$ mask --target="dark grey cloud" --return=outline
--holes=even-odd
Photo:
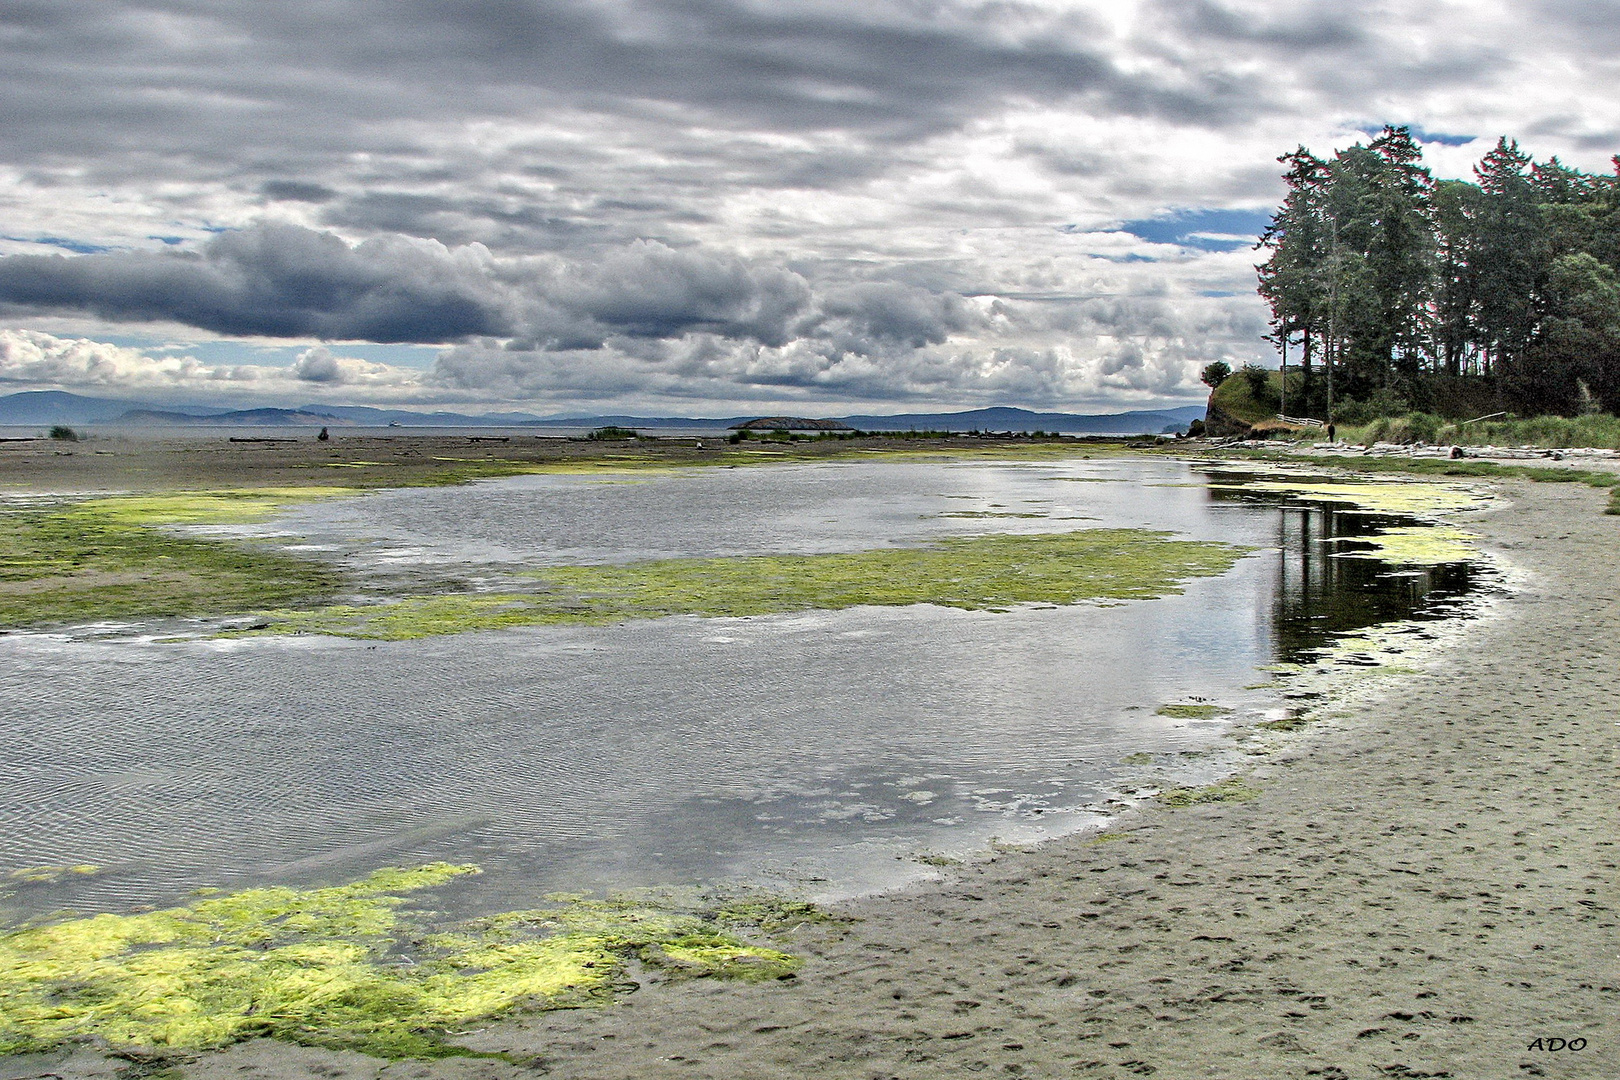
[[[0,11],[0,189],[9,213],[0,268],[0,316],[53,318],[52,331],[81,334],[70,320],[185,323],[220,335],[447,344],[435,377],[449,394],[728,396],[729,390],[793,401],[856,396],[1062,405],[1068,400],[1198,395],[1197,363],[1266,358],[1243,237],[1281,194],[1275,155],[1303,142],[1324,153],[1389,120],[1436,132],[1509,133],[1591,169],[1613,152],[1613,57],[1620,12],[1602,0],[1514,0],[1469,8],[1402,0],[1363,6],[1328,0],[1151,0],[1058,4],[1045,0],[306,0],[18,0]],[[291,377],[320,388],[407,386],[337,353],[308,352]],[[1450,137],[1430,149],[1458,176],[1469,168]]]
[[[708,123],[769,130],[850,130],[881,139],[909,139],[958,124],[1015,98],[1051,101],[1086,97],[1101,111],[1219,121],[1238,119],[1249,106],[1224,78],[1167,79],[1124,70],[1094,42],[1102,36],[1087,14],[1057,16],[1015,3],[929,7],[760,5],[731,0],[632,0],[614,5],[572,0],[281,0],[276,4],[174,0],[88,5],[72,0],[11,5],[0,47],[8,75],[0,83],[0,106],[8,117],[0,147],[11,161],[158,151],[228,162],[356,145],[384,151],[390,121],[523,115],[560,106],[667,120],[670,105]]]
[[[903,346],[915,349],[943,343],[952,336],[981,324],[984,316],[960,295],[951,292],[935,293],[922,288],[889,282],[859,283],[831,290],[821,300],[820,307],[826,321],[819,330],[840,349],[856,352],[872,352],[875,346]]]
[[[113,321],[173,321],[224,334],[371,340],[380,342],[445,341],[481,334],[511,334],[513,321],[489,289],[487,278],[470,258],[455,258],[441,248],[396,237],[375,238],[353,248],[336,236],[289,225],[266,225],[216,236],[199,251],[121,252],[74,257],[18,255],[0,259],[0,304],[13,313],[82,312]]]
[[[317,203],[329,202],[338,197],[338,192],[321,184],[288,180],[269,180],[262,185],[260,191],[271,200]]]
[[[1542,24],[1552,28],[1570,45],[1585,52],[1604,54],[1611,59],[1620,47],[1620,8],[1607,0],[1538,0],[1531,5]]]
[[[648,338],[671,338],[694,332],[707,332],[733,338],[745,338],[769,345],[782,345],[790,338],[790,326],[810,304],[810,286],[795,273],[774,267],[751,265],[736,257],[674,250],[657,243],[637,242],[627,248],[608,252],[588,265],[571,265],[545,283],[548,301],[570,315],[585,315],[595,345],[611,334]]]
[[[379,236],[352,246],[337,236],[293,225],[268,223],[214,237],[198,252],[123,252],[67,257],[22,255],[0,258],[0,309],[15,313],[84,313],[115,321],[173,321],[225,334],[441,344],[476,337],[512,338],[538,349],[599,348],[612,336],[659,338],[704,332],[776,345],[787,342],[791,326],[810,305],[810,288],[800,276],[779,268],[755,265],[731,255],[676,250],[648,241],[599,252],[587,263],[538,258],[498,260],[480,246],[456,248],[400,236]]]
[[[1373,42],[1374,36],[1354,8],[1332,0],[1315,0],[1287,5],[1285,9],[1274,13],[1256,13],[1252,8],[1245,10],[1213,0],[1160,0],[1157,6],[1172,24],[1191,40],[1229,42],[1282,48],[1298,53],[1334,52],[1365,47]]]
[[[369,161],[380,170],[365,185],[419,167],[465,177],[464,164],[442,158],[428,128],[578,115],[605,118],[620,133],[633,125],[665,129],[666,143],[656,169],[667,181],[685,165],[719,168],[728,183],[828,185],[881,172],[887,156],[872,149],[905,147],[1020,103],[1231,130],[1266,114],[1320,108],[1300,88],[1350,104],[1401,87],[1491,82],[1512,70],[1509,41],[1487,47],[1458,33],[1421,48],[1408,48],[1406,7],[1157,0],[1126,6],[1136,24],[1128,40],[1117,40],[1108,17],[1016,1],[847,4],[729,0],[241,0],[35,0],[9,4],[0,19],[0,156],[45,184],[60,169],[80,169],[109,180],[179,171],[298,201],[332,186],[326,170],[363,180]],[[1601,0],[1542,0],[1518,5],[1590,49],[1615,39],[1616,10]],[[745,148],[679,145],[692,127],[734,132],[844,133],[865,146]],[[563,173],[605,163],[588,138],[512,150],[500,167]],[[331,223],[366,220],[359,206]]]
[[[469,195],[426,194],[382,189],[362,192],[322,213],[323,224],[364,233],[393,233],[431,237],[449,245],[480,243],[502,250],[554,251],[612,239],[621,229],[607,226],[606,207],[594,206],[562,216],[519,199],[499,199],[482,192]],[[681,216],[679,207],[667,204],[659,207],[671,217]],[[642,236],[649,230],[636,230]]]

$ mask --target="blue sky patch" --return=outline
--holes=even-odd
[[[1182,209],[1155,218],[1126,221],[1119,226],[1120,230],[1152,243],[1172,244],[1204,251],[1221,252],[1236,250],[1254,244],[1271,219],[1271,210]]]
[[[1414,139],[1423,144],[1434,144],[1448,146],[1460,146],[1475,141],[1476,135],[1461,135],[1430,131],[1414,124],[1407,125]],[[1363,126],[1356,129],[1371,137],[1376,137],[1382,133],[1384,124]]]
[[[7,235],[4,239],[16,242],[32,243],[56,247],[79,254],[92,254],[110,251],[111,247],[65,238],[48,236],[34,237],[23,237]]]

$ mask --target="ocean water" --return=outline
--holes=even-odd
[[[1475,583],[1466,565],[1405,573],[1371,560],[1331,558],[1328,539],[1365,533],[1385,519],[1211,487],[1205,474],[1179,462],[1076,459],[1041,463],[849,463],[508,478],[452,488],[406,489],[307,505],[266,526],[236,531],[341,562],[370,597],[446,581],[495,589],[525,566],[665,557],[858,550],[990,532],[1037,533],[1096,527],[1145,527],[1255,548],[1229,572],[1158,600],[978,613],[918,605],[723,619],[680,617],[603,627],[545,627],[384,643],[308,636],[160,642],[173,626],[1,636],[0,869],[93,863],[101,873],[15,888],[0,904],[8,917],[174,903],[195,888],[343,882],[380,867],[443,859],[485,867],[452,900],[464,912],[531,906],[548,892],[741,882],[826,899],[889,888],[931,873],[925,859],[1049,837],[1102,821],[1131,773],[1124,759],[1150,754],[1182,782],[1204,782],[1226,767],[1231,725],[1281,715],[1286,706],[1256,669],[1322,647],[1335,634],[1393,618],[1445,614]],[[1196,701],[1230,710],[1202,721],[1158,714],[1159,706]]]

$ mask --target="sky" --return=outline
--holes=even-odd
[[[1204,364],[1277,363],[1254,286],[1254,239],[1283,194],[1276,157],[1303,143],[1324,156],[1392,123],[1412,126],[1436,175],[1463,177],[1503,133],[1535,154],[1603,173],[1620,147],[1620,6],[1611,1],[1008,0],[10,0],[0,13],[0,394],[45,388],[148,401],[241,405],[335,403],[506,411],[688,415],[929,411],[1000,405],[1090,413],[1201,402]]]

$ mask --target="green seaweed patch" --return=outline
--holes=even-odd
[[[347,488],[299,488],[98,498],[59,506],[31,506],[0,511],[0,627],[15,627],[148,616],[193,616],[231,613],[274,605],[288,605],[328,595],[338,587],[338,573],[319,562],[245,543],[175,535],[156,526],[248,523],[266,519],[297,500],[351,493]]]
[[[1490,501],[1490,495],[1470,485],[1433,481],[1414,481],[1367,483],[1314,481],[1303,479],[1256,479],[1240,483],[1217,483],[1209,486],[1219,489],[1286,494],[1300,499],[1350,504],[1368,512],[1415,516],[1480,508]]]
[[[1358,542],[1372,545],[1372,550],[1335,552],[1336,557],[1376,559],[1400,565],[1429,566],[1468,561],[1478,558],[1479,552],[1472,542],[1476,536],[1452,526],[1411,526],[1386,528],[1373,535],[1352,538]]]
[[[265,614],[268,633],[312,633],[390,640],[528,625],[613,622],[678,615],[741,617],[818,609],[929,604],[972,610],[1004,611],[1020,604],[1147,599],[1180,592],[1184,580],[1225,573],[1247,550],[1224,543],[1172,539],[1168,533],[1127,529],[1100,529],[1024,536],[1002,534],[941,540],[934,546],[831,554],[665,559],[621,565],[557,566],[525,572],[540,582],[541,591],[529,593],[454,594],[411,598],[369,606],[341,605],[306,611],[273,611]]]
[[[1136,765],[1146,765],[1155,763],[1158,759],[1156,754],[1145,752],[1135,752],[1121,759],[1123,764]]]
[[[1194,720],[1206,720],[1231,711],[1223,707],[1210,704],[1163,704],[1155,710],[1156,715],[1177,719]]]
[[[1251,801],[1260,795],[1259,789],[1250,785],[1243,778],[1233,777],[1213,784],[1191,788],[1181,787],[1169,789],[1159,794],[1158,799],[1162,804],[1174,808],[1182,808],[1213,803],[1231,803]]]
[[[850,921],[847,917],[834,915],[811,903],[767,895],[730,898],[713,908],[703,912],[705,918],[723,926],[757,927],[765,933],[774,935],[784,933],[809,925],[844,923]]]
[[[1254,725],[1257,728],[1271,731],[1284,732],[1292,732],[1301,730],[1313,723],[1315,719],[1314,715],[1307,713],[1299,713],[1274,720],[1260,722]]]
[[[67,517],[93,527],[112,525],[223,525],[260,523],[282,513],[297,503],[360,494],[357,488],[328,486],[262,488],[111,496],[79,502],[61,512]]]
[[[102,867],[92,864],[77,864],[68,866],[45,866],[17,868],[10,871],[5,875],[6,879],[13,881],[32,884],[43,883],[53,883],[76,876],[88,877],[100,874]]]
[[[939,868],[963,865],[963,860],[946,855],[935,853],[924,853],[914,856],[915,861],[923,865]]]
[[[185,907],[130,915],[107,914],[14,930],[0,936],[0,1053],[41,1051],[75,1041],[98,1039],[118,1053],[157,1057],[207,1050],[257,1036],[358,1051],[388,1058],[432,1058],[468,1053],[447,1040],[459,1028],[516,1011],[568,1007],[610,1000],[633,960],[680,977],[789,978],[801,963],[796,956],[734,936],[737,926],[782,927],[830,918],[804,905],[743,900],[710,912],[687,913],[644,900],[569,900],[554,909],[502,913],[434,934],[421,931],[422,912],[401,911],[408,894],[444,884],[478,868],[438,863],[409,869],[384,869],[349,885],[305,890],[262,888],[194,901]]]
[[[948,511],[933,516],[941,518],[972,519],[1034,519],[1048,517],[1048,513],[1040,512],[975,511]]]

